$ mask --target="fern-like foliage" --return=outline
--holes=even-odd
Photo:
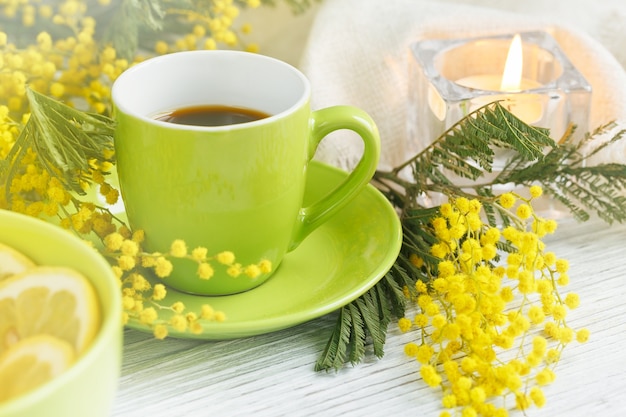
[[[437,240],[429,222],[438,211],[438,205],[429,204],[435,195],[442,197],[457,197],[462,196],[480,199],[490,225],[506,225],[515,220],[510,212],[499,206],[493,187],[499,185],[528,186],[539,183],[547,194],[567,207],[578,221],[588,220],[591,211],[608,223],[626,221],[626,165],[610,163],[590,166],[586,163],[589,158],[625,135],[625,131],[617,132],[611,140],[586,153],[587,145],[611,125],[602,126],[578,142],[572,141],[571,131],[557,143],[551,139],[547,130],[528,126],[496,102],[480,109],[458,122],[425,149],[391,171],[377,171],[374,180],[375,185],[399,211],[403,228],[403,244],[397,260],[385,277],[363,296],[341,309],[337,322],[323,354],[316,363],[316,370],[340,369],[347,362],[354,364],[364,358],[363,335],[371,341],[375,355],[381,358],[388,324],[393,320],[404,316],[407,299],[405,291],[412,291],[417,280],[427,281],[436,271],[438,260],[430,255],[430,248]],[[503,150],[508,151],[509,159],[495,164],[496,155]],[[411,262],[411,254],[417,255],[425,264],[418,266]],[[354,306],[359,308],[361,320],[354,320]],[[498,248],[505,252],[509,249],[501,244]],[[364,323],[362,329],[355,328],[360,322]]]
[[[374,355],[379,358],[383,357],[388,325],[393,318],[403,315],[406,307],[406,298],[401,287],[411,282],[410,278],[397,263],[381,280],[378,284],[356,300],[340,309],[338,315],[336,324],[324,350],[315,364],[315,371],[328,370],[337,370],[341,368],[348,362],[356,364],[362,361],[366,354],[366,343],[371,344]]]
[[[536,128],[526,125],[498,103],[484,107],[458,122],[424,150],[386,175],[380,173],[379,178],[386,177],[394,180],[404,168],[410,166],[415,180],[406,190],[417,194],[433,191],[448,194],[459,189],[454,180],[459,177],[475,180],[485,174],[493,171],[494,158],[496,149],[511,149],[517,151],[519,161],[533,161],[541,158],[545,148],[557,146],[546,129]]]
[[[105,116],[93,113],[86,113],[66,105],[31,89],[26,92],[30,104],[31,114],[26,124],[8,155],[0,164],[0,184],[10,184],[20,166],[16,161],[20,161],[29,149],[33,150],[41,163],[51,175],[57,177],[65,188],[81,195],[85,193],[80,182],[89,180],[90,170],[90,161],[114,163],[113,152],[107,160],[104,150],[113,151],[113,137],[115,124],[113,120]],[[5,187],[8,201],[10,187]]]
[[[548,195],[568,208],[576,219],[583,221],[589,219],[591,211],[608,223],[626,221],[626,199],[623,192],[626,186],[626,165],[611,163],[589,166],[586,162],[591,156],[623,137],[626,132],[617,132],[614,138],[598,147],[592,153],[584,153],[590,142],[611,125],[602,126],[578,142],[572,140],[573,129],[557,143],[550,138],[547,130],[526,125],[498,103],[494,103],[480,109],[457,123],[421,152],[389,172],[378,172],[375,177],[379,187],[399,208],[422,208],[431,196],[465,196],[480,199],[492,225],[510,223],[509,214],[498,206],[493,192],[494,186],[505,185],[525,187],[535,184],[541,184]],[[494,165],[495,150],[513,150],[508,160],[499,161],[498,170]],[[414,181],[403,180],[401,173],[411,168]]]

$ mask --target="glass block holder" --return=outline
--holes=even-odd
[[[412,152],[420,152],[445,131],[472,111],[484,105],[497,100],[525,122],[531,125],[550,129],[551,137],[558,141],[565,133],[570,123],[577,125],[574,140],[580,139],[588,130],[591,99],[591,86],[565,55],[554,38],[544,31],[520,32],[522,43],[522,83],[520,91],[499,91],[499,84],[514,34],[506,34],[488,37],[457,39],[425,39],[410,45],[407,129]],[[541,209],[541,214],[555,218],[570,217],[563,209],[551,202]],[[507,151],[495,154],[493,176],[505,164],[510,155]],[[493,192],[504,192],[513,189],[511,184]],[[486,82],[485,77],[498,80],[498,84]],[[474,83],[482,77],[477,89]],[[459,178],[460,186],[466,180]],[[439,204],[434,199],[431,204]]]

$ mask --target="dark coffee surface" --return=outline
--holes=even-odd
[[[267,113],[252,109],[228,106],[220,105],[202,105],[177,109],[168,113],[159,115],[154,119],[176,124],[202,126],[221,126],[245,123],[254,121],[269,117]]]

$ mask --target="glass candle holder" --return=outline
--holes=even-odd
[[[553,37],[542,31],[519,33],[519,58],[513,65],[513,72],[517,72],[517,84],[506,84],[503,79],[511,64],[515,34],[510,34],[477,38],[453,39],[427,39],[411,44],[409,66],[408,135],[413,152],[421,151],[453,125],[475,109],[501,99],[501,104],[527,124],[550,129],[550,136],[558,142],[572,123],[577,126],[573,140],[581,139],[588,130],[591,99],[591,87],[579,71],[574,67]],[[511,154],[505,151],[496,153],[493,167],[495,172],[504,165]]]

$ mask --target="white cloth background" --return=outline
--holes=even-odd
[[[399,164],[410,156],[406,131],[406,115],[409,44],[424,38],[466,37],[533,30],[546,30],[552,34],[573,63],[593,87],[590,129],[612,120],[626,123],[626,71],[606,44],[616,51],[625,46],[626,2],[619,0],[601,4],[587,0],[518,1],[462,0],[421,1],[417,0],[325,0],[317,11],[299,66],[311,81],[313,88],[313,108],[320,108],[338,104],[350,104],[362,108],[375,119],[381,134],[382,150],[380,166],[386,168]],[[324,139],[315,158],[345,169],[351,169],[361,156],[362,144],[354,135],[337,132]],[[626,162],[626,145],[601,154],[599,159]]]

